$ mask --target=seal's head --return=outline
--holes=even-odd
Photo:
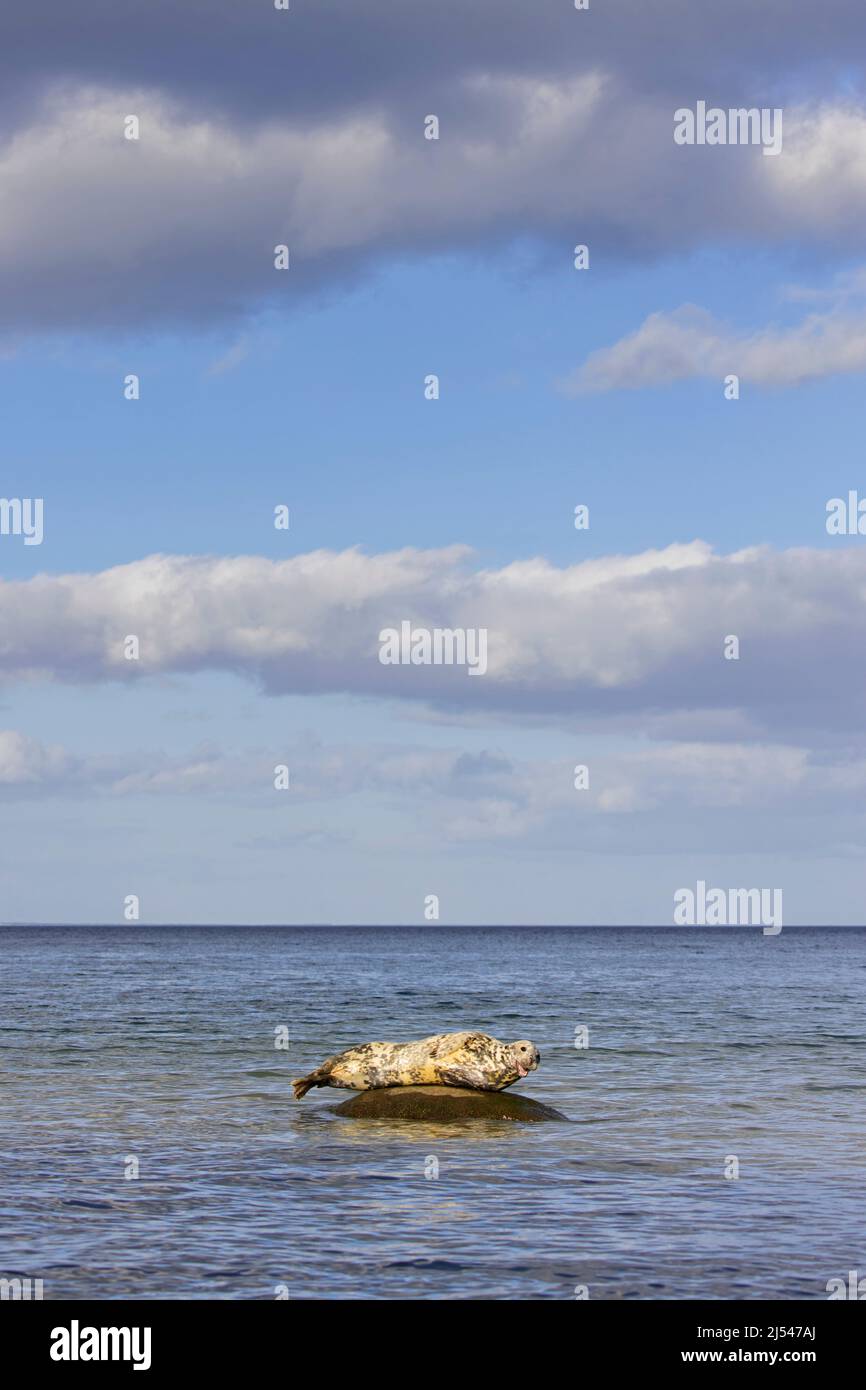
[[[541,1054],[534,1044],[527,1040],[520,1040],[509,1045],[508,1049],[514,1062],[518,1077],[525,1077],[532,1070],[536,1070],[541,1060]]]

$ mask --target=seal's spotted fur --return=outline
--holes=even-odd
[[[540,1054],[534,1044],[525,1040],[507,1044],[480,1032],[458,1032],[428,1037],[419,1041],[405,1043],[373,1042],[351,1048],[330,1058],[308,1075],[293,1082],[295,1097],[300,1100],[312,1087],[331,1086],[359,1090],[416,1085],[458,1086],[487,1091],[501,1091],[539,1066]]]

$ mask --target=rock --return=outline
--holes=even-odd
[[[564,1121],[568,1118],[560,1112],[525,1096],[508,1091],[488,1092],[466,1088],[430,1085],[381,1088],[358,1092],[334,1108],[336,1113],[354,1118],[441,1122],[456,1122],[481,1119],[532,1122],[552,1120]]]

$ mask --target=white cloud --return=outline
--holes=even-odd
[[[853,102],[837,103],[823,102],[811,107],[799,107],[785,113],[785,150],[793,155],[765,161],[772,166],[768,175],[771,204],[775,204],[789,226],[821,236],[831,227],[854,229],[853,217],[862,216],[866,205],[866,110]]]
[[[610,556],[560,569],[541,559],[515,563],[498,570],[472,570],[465,548],[366,555],[355,549],[338,553],[319,551],[278,562],[256,557],[209,558],[156,556],[96,574],[49,576],[0,584],[0,659],[6,680],[129,681],[170,673],[222,670],[246,676],[272,694],[342,692],[429,704],[447,710],[573,721],[577,718],[662,725],[688,739],[703,719],[717,719],[716,737],[756,738],[769,727],[798,741],[827,729],[858,728],[862,722],[859,690],[866,668],[866,553],[857,546],[776,552],[764,547],[721,556],[697,541],[632,556]],[[460,666],[383,666],[378,659],[380,630],[404,621],[427,627],[488,629],[488,672],[472,680]],[[740,637],[741,660],[723,660],[723,639],[731,632]],[[124,638],[133,633],[140,641],[140,661],[124,659]],[[816,531],[823,532],[824,512],[815,516]]]
[[[248,335],[241,335],[229,348],[210,364],[207,370],[208,376],[221,376],[234,370],[246,360],[250,351],[250,343]]]
[[[784,744],[688,744],[648,747],[636,742],[612,752],[593,740],[577,742],[591,772],[588,790],[574,789],[572,757],[514,758],[474,742],[474,749],[374,744],[367,746],[299,741],[280,748],[279,759],[290,767],[290,791],[273,791],[275,751],[200,749],[170,757],[160,750],[93,755],[45,745],[14,730],[0,731],[0,800],[9,801],[73,797],[79,806],[87,799],[187,801],[229,805],[243,832],[242,847],[280,850],[292,845],[329,846],[379,839],[383,820],[396,816],[403,832],[437,845],[514,844],[528,849],[570,851],[586,848],[640,852],[650,828],[681,823],[715,825],[714,812],[724,812],[724,826],[741,824],[730,812],[769,818],[783,847],[794,821],[813,823],[813,851],[839,840],[839,817],[859,813],[866,784],[866,756],[851,759],[846,748],[833,761]],[[666,849],[657,852],[676,852],[676,837]]]
[[[712,378],[721,383],[728,374],[736,374],[744,386],[785,387],[838,374],[866,371],[866,309],[837,308],[810,314],[793,327],[766,328],[750,333],[738,332],[696,306],[688,304],[673,312],[651,314],[637,330],[611,346],[592,353],[580,369],[561,386],[568,395],[664,385],[692,378]]]
[[[49,746],[16,730],[0,730],[0,787],[4,788],[37,786],[68,777],[75,767],[75,762],[62,747],[54,745]]]

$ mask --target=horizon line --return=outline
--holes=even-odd
[[[433,932],[444,929],[519,930],[668,930],[679,932],[741,930],[757,929],[761,924],[731,924],[623,923],[550,923],[490,922],[482,923],[462,922],[446,923],[314,922],[167,922],[65,921],[12,920],[0,922],[0,929],[15,928],[92,928],[107,929],[128,928],[137,930],[158,929],[281,929],[422,930]],[[816,923],[786,924],[783,930],[864,930],[865,923]]]

